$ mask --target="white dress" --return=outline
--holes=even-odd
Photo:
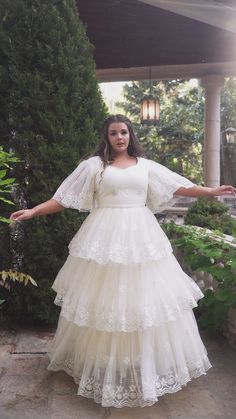
[[[211,366],[204,346],[201,340],[192,310],[203,295],[197,285],[183,271],[172,253],[171,245],[153,214],[160,210],[173,196],[174,192],[181,186],[188,187],[194,186],[191,182],[155,162],[141,158],[137,158],[137,165],[123,169],[108,165],[104,170],[100,157],[93,157],[82,162],[62,184],[53,197],[63,206],[91,212],[69,245],[69,256],[56,278],[52,288],[58,293],[54,302],[62,307],[57,329],[49,355],[50,359],[49,370],[64,370],[73,377],[78,386],[78,394],[95,400],[105,406],[124,407],[145,406],[154,404],[162,394],[176,392],[192,378],[204,374]]]

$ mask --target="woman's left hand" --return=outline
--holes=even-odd
[[[219,196],[228,194],[231,195],[235,195],[236,198],[236,188],[230,185],[222,185],[214,188],[211,188],[213,197],[214,196]]]

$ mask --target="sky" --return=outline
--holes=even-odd
[[[101,83],[99,84],[100,86],[103,98],[108,107],[110,112],[112,113],[116,111],[115,107],[115,103],[122,100],[122,90],[125,83],[126,82],[110,82],[108,83]]]
[[[116,113],[116,108],[115,103],[123,100],[122,91],[124,84],[129,83],[131,82],[108,82],[106,83],[100,83],[99,86],[100,86],[103,98],[108,107],[109,111],[112,113]],[[188,81],[192,86],[193,87],[197,87],[198,85],[198,80],[196,79],[192,79]]]

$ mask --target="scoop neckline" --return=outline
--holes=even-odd
[[[107,167],[110,167],[115,168],[121,170],[125,170],[129,169],[133,167],[136,167],[137,166],[139,162],[139,158],[137,156],[136,159],[136,164],[127,166],[125,167],[120,167],[113,165],[112,164]]]

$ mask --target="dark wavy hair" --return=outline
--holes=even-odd
[[[130,138],[129,140],[128,151],[127,149],[129,155],[135,157],[145,157],[145,153],[143,148],[136,136],[131,122],[126,116],[119,114],[115,115],[110,115],[104,122],[102,129],[101,136],[101,140],[98,146],[93,155],[95,156],[99,156],[103,162],[104,166],[111,164],[114,159],[112,155],[112,148],[108,140],[108,132],[110,124],[115,123],[125,123],[128,129]]]

